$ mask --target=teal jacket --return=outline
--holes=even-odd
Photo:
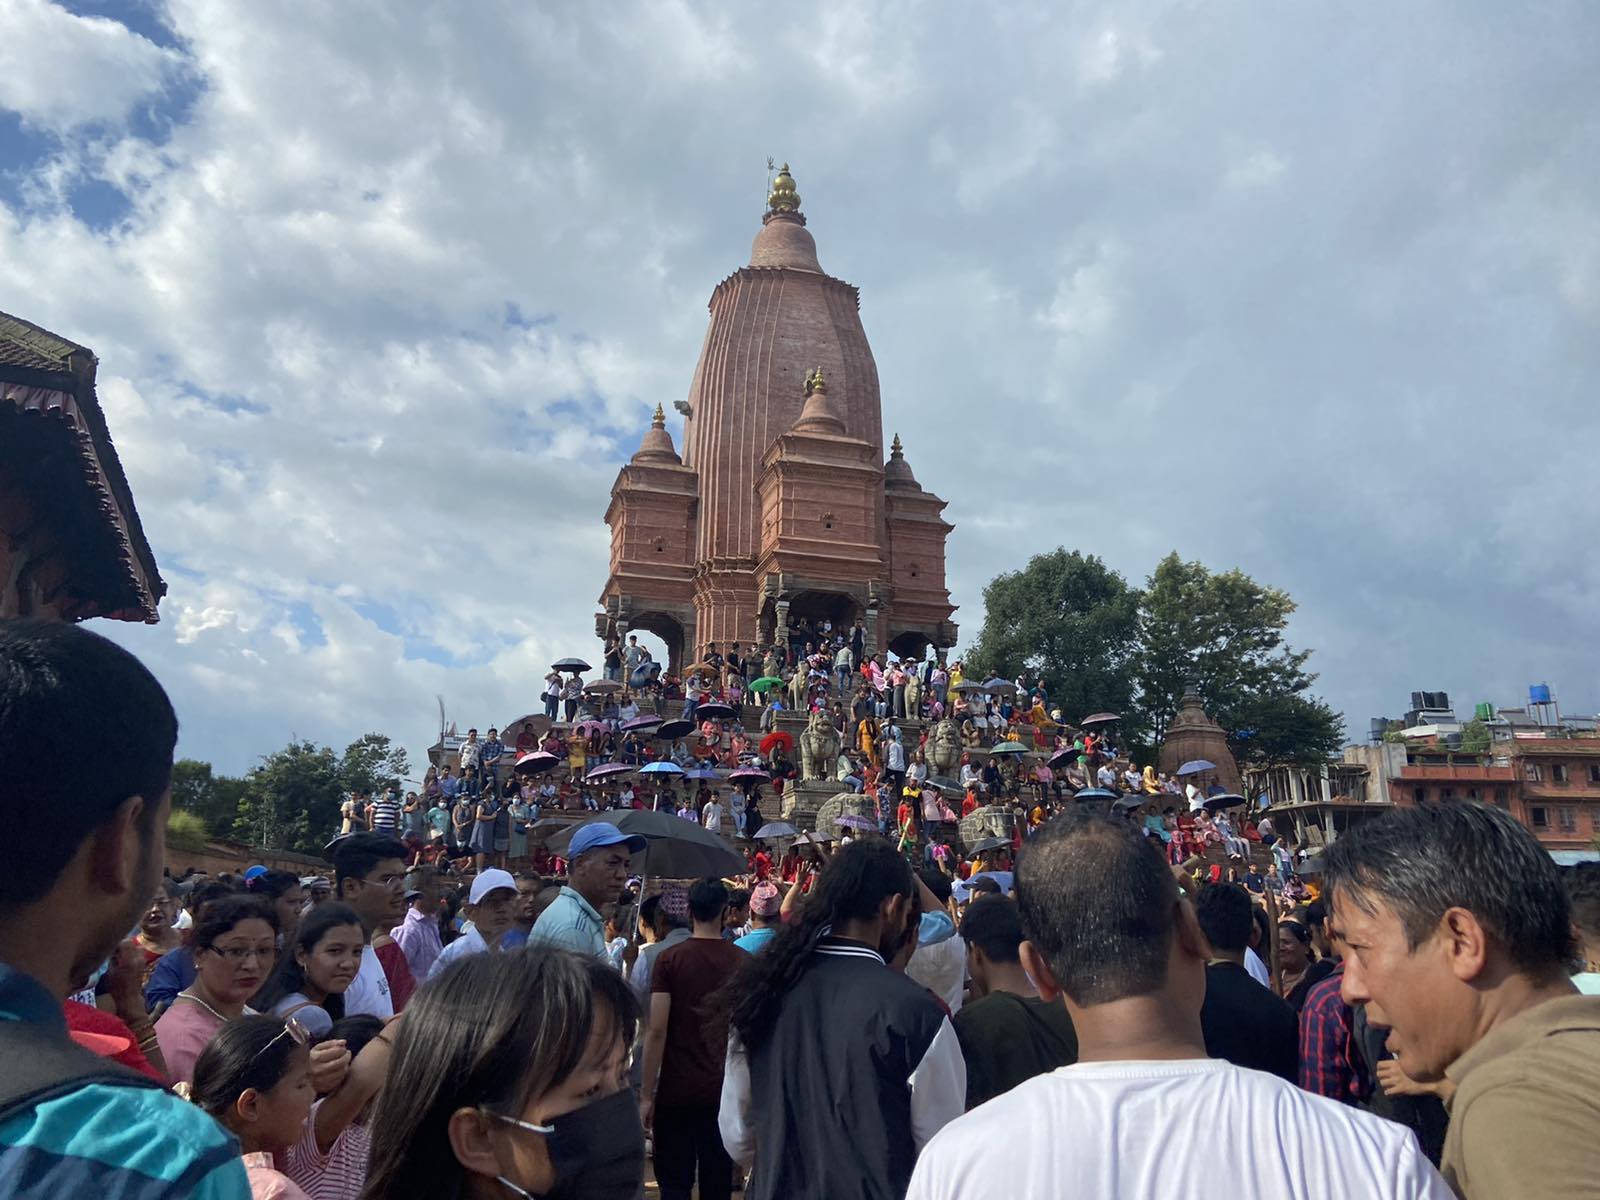
[[[0,1121],[0,1196],[39,1198],[89,1197],[98,1200],[248,1200],[251,1193],[235,1138],[204,1111],[170,1093],[157,1089],[94,1082]],[[61,1004],[34,979],[0,962],[0,1019],[27,1021],[68,1037]]]

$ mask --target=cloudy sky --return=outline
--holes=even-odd
[[[791,161],[824,269],[857,284],[882,383],[886,434],[899,430],[920,480],[949,499],[951,583],[966,638],[978,632],[983,582],[1060,543],[1098,554],[1137,581],[1169,550],[1286,587],[1301,605],[1291,629],[1355,731],[1422,688],[1508,704],[1545,679],[1571,710],[1600,704],[1597,387],[1600,383],[1600,10],[1583,1],[1342,6],[1142,0],[1063,4],[603,4],[0,0],[0,306],[89,345],[100,355],[100,395],[170,592],[155,628],[95,623],[151,662],[178,701],[185,752],[238,771],[294,734],[336,744],[381,728],[419,752],[437,730],[436,694],[462,724],[502,722],[534,707],[542,665],[564,653],[597,654],[591,620],[605,571],[607,489],[657,404],[686,397],[715,283],[746,260],[763,206],[767,155]]]

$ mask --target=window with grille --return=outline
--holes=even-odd
[[[1532,762],[1524,762],[1524,775],[1525,781],[1535,783],[1541,782],[1543,777],[1541,768],[1539,764]]]
[[[1562,805],[1557,808],[1558,825],[1560,830],[1567,833],[1575,833],[1577,829],[1577,811],[1574,806]]]

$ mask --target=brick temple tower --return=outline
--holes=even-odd
[[[897,435],[885,463],[879,382],[860,316],[857,288],[823,273],[787,164],[774,180],[749,263],[721,282],[711,296],[709,328],[686,402],[682,459],[674,447],[660,407],[638,453],[619,472],[605,517],[611,533],[611,562],[596,624],[599,635],[645,628],[664,639],[675,670],[711,643],[768,643],[794,616],[830,617],[836,626],[863,619],[870,648],[908,654],[953,646],[958,633],[945,580],[945,502],[916,482]]]

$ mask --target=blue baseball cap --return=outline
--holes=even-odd
[[[592,850],[625,843],[631,853],[637,853],[646,849],[647,841],[643,836],[625,834],[613,824],[603,821],[597,821],[581,826],[571,840],[567,855],[568,860],[572,860]]]

